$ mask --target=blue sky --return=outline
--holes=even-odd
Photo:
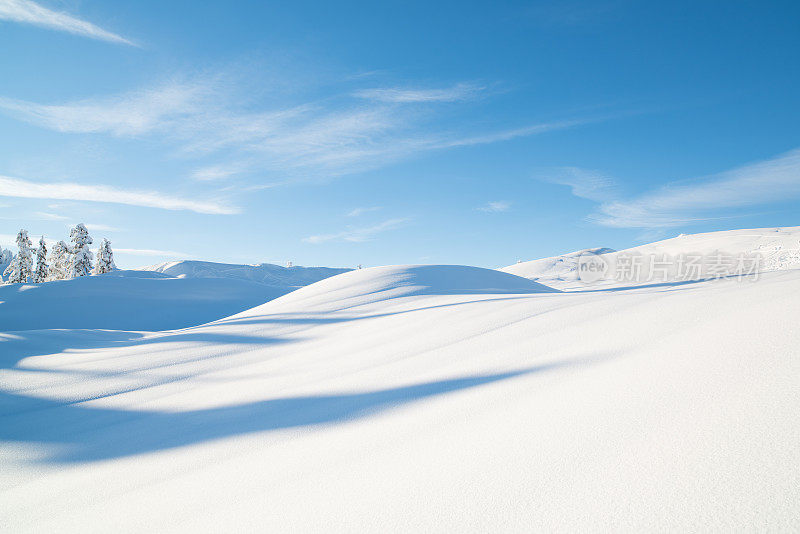
[[[319,2],[92,0],[0,0],[0,245],[9,246],[19,226],[50,239],[67,238],[69,225],[84,221],[95,238],[110,238],[120,266],[130,267],[183,258],[252,263],[266,262],[343,266],[407,263],[455,263],[494,267],[594,246],[622,248],[680,233],[800,224],[800,98],[800,5],[796,2],[600,2]]]

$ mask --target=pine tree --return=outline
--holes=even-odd
[[[43,236],[40,239],[39,245],[36,252],[36,268],[33,274],[33,283],[42,283],[47,280],[48,272],[48,266],[46,260],[47,248]]]
[[[100,246],[97,251],[97,261],[93,273],[97,275],[106,273],[116,269],[116,266],[113,259],[113,253],[110,242],[104,238]]]
[[[6,265],[10,263],[12,261],[13,257],[11,250],[7,249],[3,250],[1,246],[0,248],[0,265]]]
[[[67,278],[69,274],[70,257],[68,247],[63,240],[55,244],[51,250],[50,257],[50,262],[48,270],[47,281],[61,280]]]
[[[18,234],[16,240],[18,248],[18,252],[4,272],[8,277],[7,283],[27,283],[32,273],[32,243],[29,238],[26,230],[22,229]]]
[[[73,278],[75,277],[88,276],[92,271],[92,263],[93,255],[88,246],[93,243],[84,224],[80,223],[70,230],[70,239],[72,243],[71,251],[71,257],[69,273],[69,277]]]

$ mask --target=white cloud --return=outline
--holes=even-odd
[[[86,223],[85,225],[88,230],[98,232],[106,231],[107,232],[116,232],[120,231],[118,228],[102,224]]]
[[[590,218],[600,224],[613,227],[640,228],[674,227],[694,222],[719,218],[726,215],[723,210],[764,204],[800,198],[800,148],[775,158],[724,172],[692,183],[666,186],[633,199],[606,202],[601,205],[598,212]]]
[[[191,255],[181,252],[167,250],[147,249],[123,248],[117,248],[112,246],[112,249],[115,254],[126,254],[138,256],[174,257],[178,257],[185,258]]]
[[[381,209],[381,207],[359,207],[354,209],[347,213],[347,217],[356,217],[366,213],[377,211]]]
[[[51,220],[57,220],[61,221],[65,220],[69,220],[69,217],[53,213],[45,212],[34,212],[33,215],[40,219]]]
[[[352,228],[338,233],[310,236],[303,239],[303,241],[314,244],[336,241],[357,242],[362,242],[370,240],[376,235],[380,233],[398,228],[402,226],[411,219],[406,218],[396,218],[387,220],[379,224],[370,227],[356,228]]]
[[[199,181],[217,181],[226,179],[242,171],[239,168],[234,166],[215,165],[196,169],[192,174],[192,178]]]
[[[155,88],[127,93],[107,98],[83,100],[64,104],[50,105],[43,105],[31,102],[0,97],[0,108],[19,119],[53,130],[71,133],[109,133],[119,136],[133,136],[148,133],[159,128],[168,129],[174,126],[174,121],[196,114],[202,109],[201,103],[208,95],[209,88],[202,84],[190,84],[170,83]]]
[[[495,213],[504,212],[510,210],[511,204],[507,202],[503,201],[490,201],[486,205],[476,208],[480,211]]]
[[[8,177],[0,176],[0,196],[10,197],[70,200],[121,204],[156,208],[168,210],[185,210],[208,214],[234,214],[240,211],[236,208],[213,202],[200,201],[175,197],[152,191],[137,191],[120,189],[103,185],[89,185],[70,183],[37,183]]]
[[[187,158],[224,158],[196,170],[192,176],[198,180],[219,180],[240,173],[259,174],[272,183],[276,178],[265,173],[279,174],[282,182],[339,176],[379,168],[423,152],[507,141],[516,138],[541,134],[584,124],[587,120],[570,120],[536,124],[478,135],[468,135],[457,132],[434,132],[427,126],[436,113],[435,107],[410,112],[405,106],[389,105],[379,100],[343,101],[334,98],[321,102],[289,105],[279,109],[253,111],[253,103],[243,104],[247,99],[236,93],[235,74],[172,82],[153,88],[102,98],[48,105],[0,97],[0,109],[18,118],[56,131],[78,133],[104,133],[120,136],[157,135],[177,149],[180,155]],[[454,87],[463,92],[468,85],[462,84]]]
[[[382,88],[365,89],[354,92],[355,97],[389,103],[447,102],[451,102],[467,100],[474,97],[485,88],[467,83],[459,83],[449,88],[437,89]]]
[[[617,194],[617,186],[614,180],[596,171],[584,169],[576,167],[561,167],[547,172],[543,179],[549,182],[570,187],[573,195],[583,198],[600,202],[613,199]]]
[[[517,138],[546,133],[552,131],[565,129],[585,124],[592,121],[581,119],[535,124],[520,128],[503,130],[488,134],[476,136],[467,136],[448,139],[444,139],[432,144],[431,148],[439,149],[474,145],[487,144],[511,140]]]
[[[0,20],[5,20],[34,25],[105,41],[136,46],[133,42],[118,35],[103,29],[93,24],[65,13],[57,12],[46,8],[30,0],[0,0]]]

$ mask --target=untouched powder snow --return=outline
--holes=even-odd
[[[281,303],[291,302],[307,304],[333,303],[337,305],[354,302],[360,304],[402,296],[421,295],[466,294],[476,293],[483,294],[503,294],[556,292],[557,290],[527,279],[493,270],[476,267],[453,265],[399,265],[369,268],[349,272],[300,289],[282,298]]]
[[[799,270],[770,271],[754,281],[721,280],[614,290],[555,292],[534,282],[496,271],[459,266],[396,266],[340,274],[216,323],[170,332],[146,334],[100,331],[46,330],[0,334],[0,525],[8,532],[237,531],[385,532],[390,531],[797,531],[800,527],[800,387]]]
[[[0,331],[64,328],[161,331],[189,327],[219,319],[263,303],[307,285],[350,270],[320,267],[282,267],[270,264],[242,265],[195,261],[179,261],[133,270],[117,270],[103,275],[39,284],[0,285]]]
[[[144,271],[115,271],[101,275],[35,284],[13,284],[0,286],[0,331],[66,328],[132,330],[168,330],[201,324],[242,311],[287,293],[290,289],[234,279],[178,279],[159,273]]]
[[[262,283],[276,287],[285,287],[291,289],[307,285],[350,270],[342,268],[316,267],[304,267],[300,266],[286,267],[265,263],[252,265],[232,264],[187,260],[173,262],[168,262],[139,269],[153,271],[176,277],[201,278],[226,278],[244,280]]]

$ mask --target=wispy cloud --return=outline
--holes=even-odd
[[[69,220],[69,217],[53,213],[47,212],[34,212],[33,215],[38,218],[48,220],[55,220],[60,221]]]
[[[241,168],[237,166],[213,165],[212,166],[204,167],[197,169],[192,173],[192,178],[199,181],[217,181],[229,178],[241,172]]]
[[[366,213],[377,211],[381,209],[381,207],[359,207],[354,209],[347,213],[347,217],[356,217]]]
[[[338,233],[309,236],[302,241],[314,244],[336,241],[353,242],[362,242],[370,240],[378,234],[401,227],[411,219],[408,218],[397,218],[384,221],[374,226],[357,228],[352,228]]]
[[[391,103],[449,102],[462,101],[473,98],[483,91],[485,87],[467,83],[460,83],[448,88],[430,89],[396,88],[375,88],[356,91],[353,95],[359,98]]]
[[[116,232],[120,231],[118,228],[111,226],[103,224],[89,223],[84,224],[88,230],[98,232]]]
[[[543,173],[542,179],[548,182],[570,187],[572,194],[579,197],[599,202],[611,200],[617,196],[617,184],[613,179],[597,171],[573,167],[560,167]]]
[[[240,212],[237,208],[214,202],[201,201],[176,197],[153,191],[138,191],[121,189],[103,185],[90,185],[70,183],[39,183],[2,176],[0,176],[0,197],[34,198],[84,201],[121,204],[148,207],[169,210],[185,210],[208,214],[234,214]]]
[[[184,258],[190,257],[191,255],[181,252],[167,250],[147,249],[125,248],[120,248],[112,247],[114,254],[126,254],[138,256],[146,256]]]
[[[486,205],[476,208],[480,211],[492,213],[496,213],[508,211],[511,207],[510,203],[503,201],[490,201]]]
[[[133,42],[116,34],[103,29],[89,22],[80,19],[68,14],[51,10],[40,5],[30,0],[0,0],[0,20],[6,20],[20,23],[29,24],[105,41],[136,46]]]
[[[209,76],[189,80],[175,81],[151,88],[108,97],[48,105],[0,97],[0,110],[15,117],[56,131],[78,133],[105,133],[117,136],[157,135],[184,158],[202,158],[205,165],[194,172],[194,179],[208,181],[228,178],[236,174],[257,174],[273,183],[278,175],[283,183],[299,180],[334,177],[379,168],[424,152],[500,142],[582,125],[590,121],[578,119],[532,124],[475,135],[468,124],[451,131],[436,130],[429,125],[437,112],[435,106],[412,111],[402,105],[423,97],[432,102],[440,102],[476,90],[472,85],[460,84],[439,93],[398,96],[391,103],[381,99],[352,98],[344,94],[319,102],[296,103],[275,109],[260,109],[252,104],[244,105],[230,76]]]
[[[599,212],[589,218],[594,221],[605,226],[627,228],[659,228],[680,226],[699,221],[714,219],[731,215],[724,210],[761,205],[800,198],[800,148],[774,158],[741,167],[689,183],[669,185],[632,199],[605,202],[599,208]]]
[[[431,148],[441,149],[494,143],[511,140],[517,138],[531,136],[574,127],[593,122],[593,119],[576,119],[535,124],[519,128],[501,130],[496,132],[475,136],[461,136],[448,139],[443,139],[437,142],[431,143]]]
[[[75,221],[75,218],[55,213],[35,211],[25,218],[25,220],[41,220],[67,222],[66,225],[69,228],[81,221]],[[85,223],[86,228],[92,231],[101,231],[116,232],[120,231],[118,228],[103,224]],[[20,217],[0,217],[1,219],[20,220]]]
[[[82,100],[65,104],[43,105],[31,102],[0,97],[0,109],[17,118],[56,131],[72,133],[109,133],[119,136],[134,136],[148,133],[157,129],[169,129],[174,127],[176,122],[195,115],[201,111],[204,99],[208,96],[209,88],[201,84],[177,83],[173,82],[155,88],[127,93],[107,98]]]

